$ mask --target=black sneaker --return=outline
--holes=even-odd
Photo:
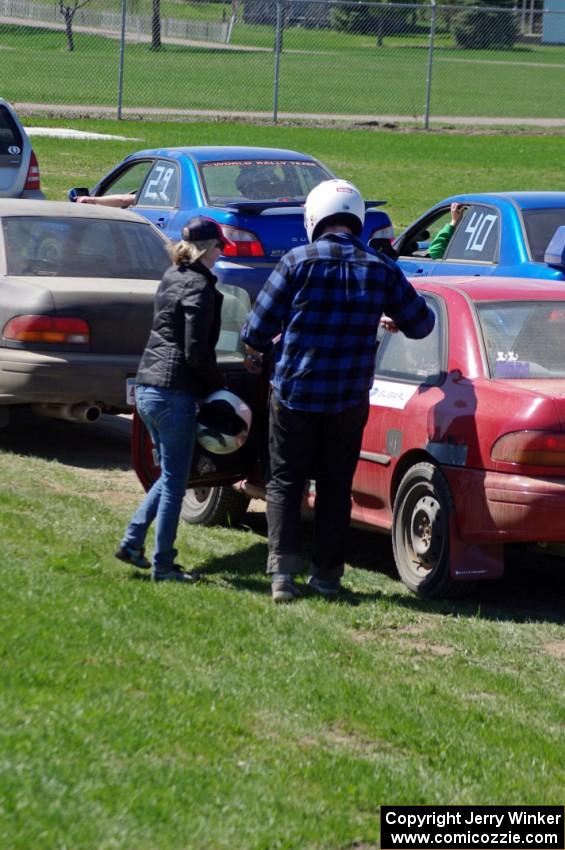
[[[299,589],[295,583],[293,576],[289,574],[276,573],[272,575],[272,598],[275,603],[290,602],[299,597],[301,594]]]
[[[318,594],[328,599],[333,599],[337,597],[342,588],[340,579],[329,580],[314,576],[310,576],[308,583],[309,588],[310,588]]]
[[[162,572],[155,572],[152,577],[154,582],[170,581],[175,582],[179,582],[188,584],[192,584],[198,581],[199,575],[195,572],[188,572],[178,565],[174,565],[170,570]]]
[[[151,563],[145,558],[144,554],[145,550],[143,546],[138,549],[125,545],[127,546],[121,546],[115,553],[116,558],[124,562],[142,569],[148,569],[151,567]]]

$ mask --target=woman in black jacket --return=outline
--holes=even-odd
[[[194,582],[195,577],[175,563],[177,552],[174,546],[182,504],[191,463],[196,431],[197,400],[226,385],[216,362],[215,347],[218,341],[223,297],[215,288],[216,279],[211,270],[228,241],[215,221],[199,217],[189,221],[182,231],[182,240],[173,248],[173,264],[165,273],[157,291],[152,329],[137,372],[135,393],[137,410],[148,429],[159,456],[161,475],[148,492],[129,523],[115,557],[144,569],[151,566],[144,554],[144,543],[150,525],[155,519],[155,541],[151,576],[156,581]]]

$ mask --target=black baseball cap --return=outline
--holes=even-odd
[[[234,243],[225,236],[220,226],[215,220],[198,216],[189,220],[184,226],[182,230],[182,240],[189,242],[201,242],[215,240],[220,241],[224,245],[235,247]]]

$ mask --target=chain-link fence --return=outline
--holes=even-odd
[[[0,0],[0,57],[3,73],[0,94],[23,109],[80,116],[105,114],[125,117],[176,116],[247,116],[265,118],[347,119],[358,122],[402,122],[429,126],[432,122],[512,124],[565,124],[565,0],[545,0],[543,8],[534,0],[520,0],[517,8],[419,3],[352,2],[345,0],[231,0],[230,5],[192,0],[123,0],[116,10],[117,0]]]

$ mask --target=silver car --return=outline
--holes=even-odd
[[[13,107],[6,101],[0,98],[0,198],[18,198],[41,199],[45,198],[40,186],[40,175],[38,162],[27,135]]]
[[[0,199],[0,424],[6,424],[13,405],[30,405],[37,413],[77,421],[95,421],[101,413],[131,412],[133,379],[151,327],[154,297],[158,283],[170,262],[166,238],[144,218],[128,211],[93,205],[73,205],[61,202]]]

